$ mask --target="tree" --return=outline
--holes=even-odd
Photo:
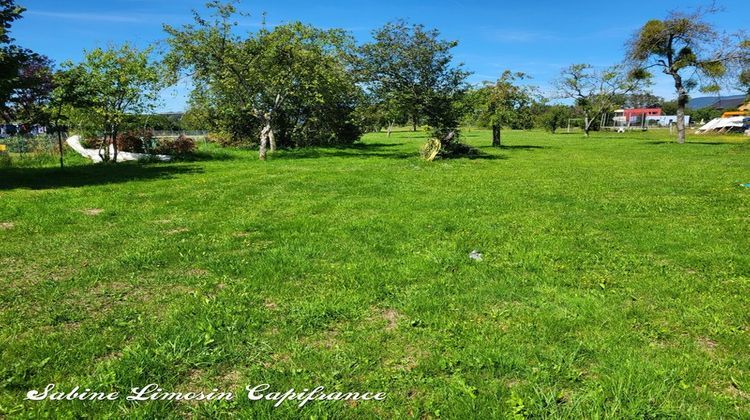
[[[64,169],[64,150],[62,136],[66,129],[66,124],[72,109],[87,109],[95,105],[90,101],[93,99],[86,90],[86,85],[84,81],[85,76],[82,67],[74,67],[66,70],[61,70],[54,73],[52,79],[52,88],[47,105],[46,115],[53,131],[57,136],[59,152],[60,152],[60,168]]]
[[[13,41],[9,34],[9,30],[13,21],[20,19],[22,14],[26,9],[15,4],[15,0],[0,0],[0,44],[7,44]]]
[[[569,106],[561,105],[552,105],[546,107],[539,117],[539,124],[546,130],[554,134],[558,128],[563,127],[571,116],[571,110]]]
[[[219,118],[221,125],[233,131],[254,131],[255,125],[259,126],[259,158],[265,161],[268,147],[272,152],[277,148],[277,138],[301,146],[311,143],[331,143],[357,140],[359,135],[352,118],[359,92],[346,62],[352,57],[353,39],[341,29],[321,30],[298,22],[277,26],[272,31],[263,26],[258,32],[241,36],[234,34],[236,9],[233,5],[211,2],[208,7],[215,12],[212,20],[205,19],[194,11],[195,23],[176,28],[166,24],[165,29],[171,49],[167,57],[167,62],[175,77],[186,76],[192,77],[196,85],[205,85],[194,96],[193,106],[210,107]]]
[[[635,92],[624,96],[623,105],[628,108],[656,108],[661,107],[664,102],[665,104],[665,99],[648,92]]]
[[[464,82],[469,73],[463,70],[460,65],[454,67],[451,50],[459,44],[455,41],[440,40],[440,32],[435,29],[428,30],[421,25],[409,25],[403,21],[395,21],[387,24],[373,33],[374,41],[362,46],[360,50],[360,70],[369,90],[379,97],[386,103],[407,113],[411,119],[413,131],[424,121],[443,134],[453,130],[457,127],[460,114],[456,108],[456,102],[465,91]]]
[[[739,89],[743,90],[746,94],[750,101],[750,38],[741,42],[740,46],[742,53],[742,57],[740,61],[740,69],[738,77]]]
[[[517,82],[528,78],[524,73],[516,73],[506,70],[495,83],[487,82],[480,92],[480,108],[479,123],[492,129],[492,146],[501,147],[501,131],[503,127],[512,126],[526,120],[531,120],[531,105],[533,101],[533,89],[527,86],[518,85]]]
[[[647,82],[648,74],[643,71],[626,72],[624,66],[616,65],[597,72],[590,64],[574,64],[562,71],[559,79],[555,83],[560,97],[574,99],[577,111],[584,116],[584,132],[587,137],[594,124],[603,113],[613,110],[624,96],[636,91]]]
[[[53,76],[51,60],[43,55],[27,52],[18,63],[17,76],[14,80],[12,88],[7,94],[4,103],[0,105],[4,119],[8,121],[16,121],[31,125],[35,124],[44,125],[48,123],[47,105],[53,88]]]
[[[15,4],[15,0],[0,0],[0,111],[3,117],[7,122],[10,117],[10,102],[19,83],[20,72],[25,62],[36,56],[31,51],[12,44],[13,40],[10,36],[10,29],[13,22],[21,18],[25,9]]]
[[[665,74],[672,77],[677,97],[677,127],[678,143],[684,143],[686,131],[684,121],[685,109],[689,99],[689,92],[700,86],[704,92],[717,92],[720,86],[719,79],[731,73],[732,67],[740,61],[742,49],[732,45],[730,39],[720,35],[712,25],[705,20],[705,16],[713,10],[699,10],[692,13],[672,12],[664,20],[650,20],[634,35],[627,45],[627,57],[635,67],[641,69],[658,68]]]
[[[150,60],[151,49],[139,50],[126,43],[119,47],[99,48],[86,52],[84,61],[76,65],[69,62],[63,64],[64,71],[78,76],[76,94],[81,100],[77,108],[84,113],[79,122],[89,126],[93,124],[104,133],[104,140],[101,144],[100,155],[104,161],[117,161],[118,153],[117,136],[125,119],[128,114],[141,114],[152,110],[161,84],[161,73],[158,65]]]

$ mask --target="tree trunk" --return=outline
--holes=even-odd
[[[259,159],[265,162],[267,153],[268,134],[270,130],[270,123],[266,123],[266,124],[260,133],[259,154]]]
[[[677,119],[676,124],[678,135],[678,144],[684,144],[686,136],[684,120],[685,110],[688,100],[688,95],[683,83],[681,75],[677,71],[670,68],[670,73],[674,80],[674,85],[678,96],[677,99]]]
[[[276,144],[275,137],[273,129],[269,126],[268,129],[268,133],[267,133],[269,141],[270,147],[270,152],[272,153],[276,151]]]
[[[57,131],[58,143],[60,154],[60,168],[63,169],[64,167],[64,151],[63,147],[62,136],[59,125],[57,123],[55,126]]]
[[[99,155],[103,162],[109,162],[110,158],[110,153],[109,142],[108,138],[109,134],[105,132],[102,142],[100,144],[99,151]]]
[[[686,140],[685,127],[685,105],[679,105],[679,99],[678,101],[678,106],[676,114],[677,118],[676,124],[677,130],[677,134],[678,138],[677,140],[679,144],[684,144]]]
[[[492,146],[495,147],[500,147],[501,145],[501,128],[499,125],[495,124],[493,125],[492,126]]]
[[[389,138],[391,137],[392,129],[394,124],[393,121],[391,121],[388,123],[387,132],[387,137]]]
[[[688,100],[688,96],[684,89],[680,89],[682,90],[678,95],[677,105],[678,105],[676,114],[677,118],[676,125],[677,129],[678,141],[679,144],[684,144],[686,140],[685,114],[685,110]]]
[[[417,130],[417,117],[415,116],[412,117],[413,132],[416,132]]]
[[[584,122],[584,133],[587,138],[589,135],[590,125],[590,121],[588,115],[585,115]]]
[[[117,128],[113,127],[111,136],[112,138],[113,154],[112,161],[117,164],[118,150],[117,139],[117,135],[118,133]]]

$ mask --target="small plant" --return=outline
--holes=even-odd
[[[12,159],[9,154],[1,152],[0,153],[0,168],[4,168],[11,167],[12,165]]]

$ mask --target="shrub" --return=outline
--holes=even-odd
[[[212,132],[207,135],[207,141],[218,143],[217,144],[222,147],[235,147],[250,146],[255,143],[238,135],[234,135],[230,133],[222,132]]]
[[[195,140],[182,134],[178,138],[174,140],[171,144],[175,154],[179,155],[183,155],[194,152],[196,148]]]
[[[155,151],[158,154],[174,155],[181,156],[195,152],[196,146],[195,140],[182,134],[175,139],[164,139],[159,141]]]
[[[0,152],[0,168],[4,168],[11,167],[12,165],[12,159],[9,154]]]
[[[149,130],[133,130],[120,133],[117,137],[117,141],[118,149],[122,151],[137,153],[148,153],[152,147],[153,133]]]
[[[102,141],[103,140],[99,138],[94,136],[82,136],[80,140],[81,145],[85,148],[90,149],[99,149],[101,145]]]

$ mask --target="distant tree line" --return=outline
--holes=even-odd
[[[454,61],[453,53],[458,41],[444,40],[438,30],[397,20],[375,30],[371,42],[360,45],[343,29],[322,29],[296,22],[246,32],[240,30],[237,3],[208,2],[206,10],[194,11],[194,22],[177,27],[165,24],[167,50],[142,49],[126,44],[89,50],[80,63],[65,62],[56,67],[48,58],[15,44],[8,30],[25,11],[12,0],[0,1],[0,115],[5,122],[45,125],[60,137],[68,126],[100,136],[102,158],[117,161],[117,134],[134,127],[204,128],[213,132],[225,144],[257,146],[261,160],[279,148],[348,144],[357,141],[364,132],[385,129],[389,134],[395,126],[408,126],[415,131],[426,128],[444,152],[459,150],[461,125],[485,127],[492,131],[492,145],[502,146],[502,130],[540,127],[554,132],[576,118],[585,134],[598,128],[602,116],[620,107],[661,106],[667,114],[684,115],[691,91],[716,92],[721,88],[742,89],[750,94],[750,41],[741,35],[723,36],[705,20],[710,8],[690,13],[673,12],[663,20],[649,20],[628,43],[624,63],[601,69],[582,62],[563,69],[547,98],[529,82],[529,75],[506,70],[495,80],[476,85],[466,83],[470,72]],[[159,91],[182,80],[193,82],[188,109],[179,119],[154,114]],[[647,92],[655,70],[667,75],[674,81],[676,100],[668,102]],[[678,141],[684,141],[685,129],[682,119],[677,119]]]

